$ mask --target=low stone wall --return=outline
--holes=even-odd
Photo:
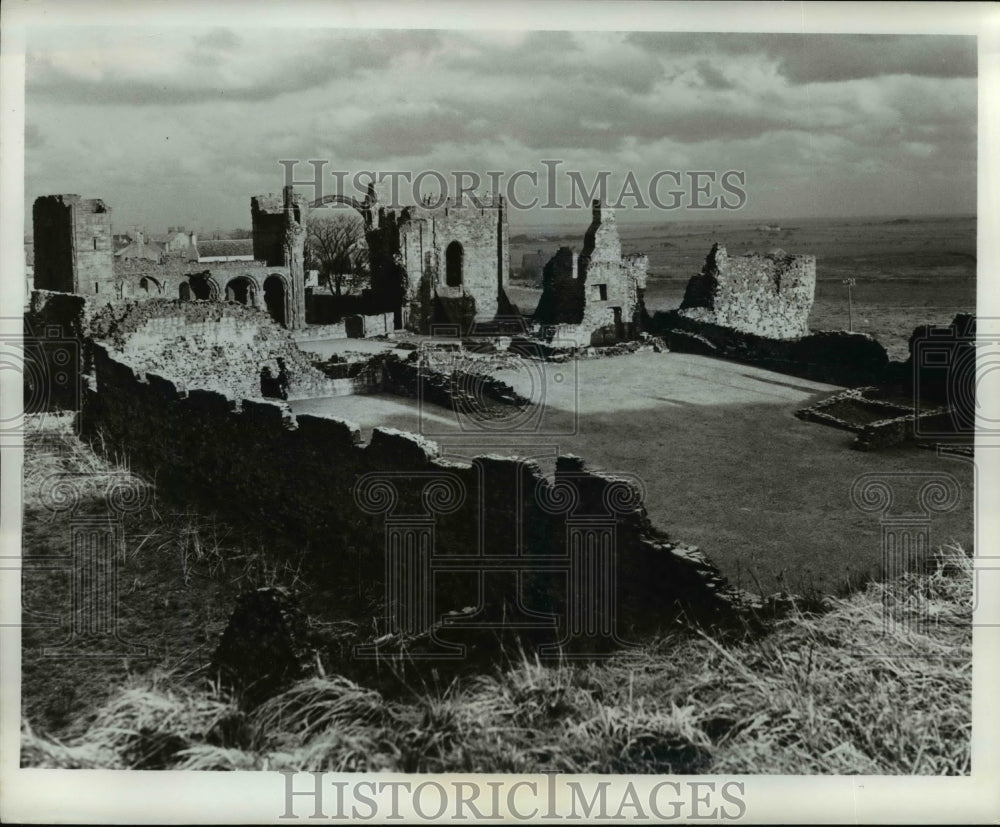
[[[292,336],[297,341],[308,341],[320,339],[334,339],[347,338],[347,331],[343,321],[337,323],[310,325],[292,332]]]
[[[867,334],[842,331],[818,332],[793,339],[771,339],[714,324],[700,322],[686,317],[677,311],[657,312],[650,321],[651,332],[664,336],[670,350],[722,357],[818,381],[842,385],[872,384],[882,380],[889,365],[888,353],[879,342]]]
[[[387,428],[376,428],[369,443],[362,442],[358,426],[334,417],[291,413],[284,403],[253,398],[238,399],[215,390],[187,386],[161,374],[146,373],[100,344],[94,347],[95,384],[86,393],[81,414],[82,432],[98,449],[128,456],[135,470],[149,474],[163,491],[270,527],[302,541],[332,564],[365,561],[366,576],[382,577],[389,519],[410,515],[418,521],[434,517],[434,559],[447,563],[449,554],[466,561],[449,575],[456,581],[438,597],[435,613],[477,604],[482,582],[469,572],[484,557],[495,560],[522,559],[527,573],[486,577],[486,602],[496,612],[510,608],[520,588],[532,607],[543,612],[565,600],[565,572],[553,573],[552,563],[571,559],[567,540],[572,520],[592,515],[615,520],[618,617],[623,624],[653,625],[673,617],[680,608],[705,620],[731,619],[742,599],[698,550],[672,543],[650,523],[635,484],[586,469],[578,458],[561,457],[553,481],[544,477],[535,463],[515,457],[481,456],[467,462],[441,459],[436,445],[416,435]],[[591,596],[575,596],[582,607]]]
[[[812,406],[796,411],[795,416],[805,421],[811,421],[850,431],[859,432],[868,425],[889,419],[895,419],[901,417],[913,417],[913,407],[866,397],[868,394],[877,392],[877,388],[870,386],[857,388],[852,388],[824,399]]]
[[[381,389],[386,393],[421,399],[448,409],[488,414],[490,408],[498,406],[523,408],[530,404],[530,400],[521,396],[509,385],[485,372],[481,373],[458,369],[441,371],[417,360],[405,361],[393,354],[375,358],[381,367]],[[482,360],[485,367],[489,364],[486,360]]]

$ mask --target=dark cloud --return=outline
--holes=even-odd
[[[666,57],[691,54],[724,55],[763,54],[776,61],[781,72],[793,83],[829,82],[897,74],[944,78],[977,76],[976,38],[969,36],[914,35],[796,34],[631,32],[626,36],[625,41],[650,53]]]
[[[333,80],[359,76],[368,71],[386,69],[400,56],[409,52],[429,52],[441,42],[438,31],[416,31],[387,31],[346,38],[332,37],[314,43],[308,50],[269,61],[264,65],[271,70],[264,76],[249,77],[242,86],[219,80],[214,72],[188,73],[186,77],[163,81],[109,72],[97,79],[76,75],[56,65],[44,55],[28,55],[25,91],[36,98],[59,102],[104,105],[180,105],[213,101],[263,102],[285,94],[296,93],[323,86]],[[203,44],[195,49],[203,58],[201,66],[219,66],[218,52],[206,52]]]

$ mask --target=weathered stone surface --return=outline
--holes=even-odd
[[[715,324],[766,338],[785,339],[802,337],[808,333],[808,318],[814,301],[816,274],[815,256],[789,255],[779,249],[762,255],[754,253],[730,258],[724,246],[715,244],[708,255],[701,273],[690,280],[679,313],[696,321]]]
[[[467,195],[461,199],[448,199],[441,204],[426,203],[397,210],[378,209],[378,219],[369,224],[366,234],[372,267],[373,310],[397,311],[399,325],[424,333],[430,332],[434,325],[454,325],[459,333],[466,333],[477,320],[492,320],[506,301],[504,290],[508,278],[509,262],[507,206],[502,198],[475,199]]]
[[[86,393],[81,418],[82,435],[99,449],[130,457],[136,470],[153,475],[161,489],[297,538],[330,557],[324,563],[337,564],[341,549],[356,548],[352,557],[370,579],[384,576],[388,525],[402,519],[434,517],[434,553],[441,562],[451,555],[518,554],[528,560],[538,557],[568,561],[569,519],[605,518],[612,487],[624,494],[619,478],[586,469],[579,459],[561,459],[556,473],[561,485],[577,488],[577,504],[570,514],[534,462],[512,457],[487,457],[477,463],[446,462],[438,457],[437,446],[413,434],[377,428],[370,444],[360,443],[357,427],[334,419],[286,414],[284,406],[252,401],[241,406],[229,395],[189,386],[185,396],[171,382],[147,381],[120,355],[95,346],[94,361],[97,391]],[[621,616],[629,623],[660,622],[682,608],[699,616],[720,619],[732,616],[734,601],[719,572],[706,560],[668,554],[673,546],[651,524],[640,499],[623,510],[617,494],[615,524]],[[551,568],[491,580],[483,593],[465,563],[438,594],[437,612],[460,609],[487,595],[493,611],[524,599],[538,611],[552,612],[566,586],[565,570]],[[356,486],[368,474],[375,474],[395,490],[393,497],[366,499]],[[429,493],[424,486],[445,480],[455,499],[443,507],[444,489]]]
[[[103,342],[121,354],[140,371],[160,373],[189,388],[215,388],[239,399],[261,397],[260,377],[261,369],[267,365],[275,376],[279,370],[277,359],[283,358],[289,377],[289,394],[291,398],[339,394],[335,382],[313,367],[308,356],[300,351],[290,334],[265,313],[233,303],[185,302],[162,299],[144,300],[122,300],[101,306],[89,299],[84,310],[63,301],[49,302],[33,316],[37,324],[66,317],[64,326],[79,330],[84,349],[89,353],[90,340]]]
[[[585,236],[583,247],[578,257],[569,247],[562,247],[545,266],[543,273],[543,292],[534,316],[535,321],[549,327],[547,338],[575,342],[577,346],[600,345],[639,337],[644,313],[643,294],[646,284],[647,259],[644,255],[622,256],[621,245],[613,210],[595,201],[593,207],[593,220]]]
[[[89,295],[111,296],[114,292],[113,258],[110,207],[100,199],[84,199],[74,194],[44,196],[37,198],[33,207],[33,226],[35,254],[34,265],[34,284],[37,289]]]
[[[33,213],[35,242],[35,288],[94,297],[110,302],[129,299],[175,298],[183,300],[232,301],[267,312],[285,328],[305,328],[304,246],[309,205],[288,186],[281,196],[258,196],[252,199],[255,261],[214,262],[207,266],[188,256],[124,257],[113,254],[109,206],[100,199],[83,199],[75,195],[44,196],[36,200]]]

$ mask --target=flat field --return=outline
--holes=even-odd
[[[733,583],[752,590],[834,591],[880,573],[882,543],[880,515],[860,512],[851,502],[851,486],[862,473],[884,473],[896,488],[896,503],[903,509],[930,475],[951,475],[961,489],[961,501],[948,513],[933,515],[930,528],[934,545],[954,541],[972,549],[973,519],[972,467],[968,461],[938,457],[931,451],[907,446],[868,454],[850,449],[854,434],[797,419],[793,412],[834,391],[834,387],[717,359],[681,353],[640,353],[621,357],[580,360],[570,366],[539,362],[524,370],[501,371],[495,375],[538,403],[538,420],[524,420],[530,434],[495,433],[439,407],[395,396],[354,396],[291,402],[294,412],[326,413],[356,421],[367,440],[373,427],[383,425],[421,433],[452,454],[468,457],[493,451],[537,457],[544,473],[553,473],[556,453],[577,453],[591,468],[638,475],[647,490],[646,505],[654,523],[674,539],[699,545]]]

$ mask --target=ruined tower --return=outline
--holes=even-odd
[[[506,302],[505,288],[508,280],[509,260],[508,217],[504,198],[496,196],[484,199],[466,197],[460,201],[450,199],[439,205],[423,205],[405,209],[398,225],[398,246],[400,262],[408,275],[406,301],[409,324],[412,328],[426,333],[437,324],[456,326],[464,332],[476,321],[493,320]]]
[[[33,204],[33,224],[35,259],[34,286],[40,289],[88,295],[114,295],[113,253],[110,210],[102,199],[83,199],[74,193],[38,197]]]
[[[295,193],[293,187],[285,186],[281,195],[270,194],[254,196],[251,200],[251,205],[254,259],[272,267],[287,268],[287,278],[284,284],[285,325],[291,328],[305,327],[305,272],[304,267],[306,232],[309,208],[308,200],[300,194]]]
[[[534,316],[536,322],[559,328],[557,335],[575,340],[579,344],[605,344],[636,337],[642,329],[644,306],[643,299],[648,261],[645,255],[622,255],[621,241],[612,209],[595,200],[592,205],[592,221],[585,235],[583,247],[578,257],[569,247],[562,247],[545,267],[543,273],[543,292]]]

